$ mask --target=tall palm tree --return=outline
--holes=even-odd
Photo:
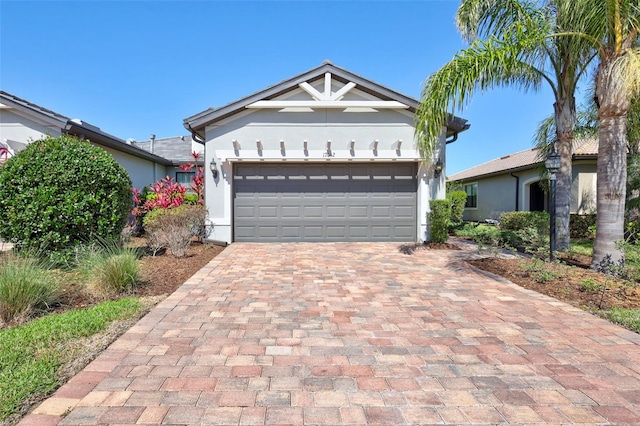
[[[582,39],[589,40],[597,50],[599,62],[595,78],[595,101],[598,108],[599,130],[599,144],[597,178],[597,227],[592,266],[597,267],[610,262],[617,263],[624,261],[623,250],[615,243],[624,239],[624,221],[627,174],[627,118],[633,99],[640,94],[640,46],[638,35],[640,28],[640,0],[580,0],[580,7],[591,11],[584,22],[585,31],[575,31]]]
[[[470,42],[469,47],[457,53],[450,62],[445,65],[427,80],[423,89],[420,106],[416,116],[416,137],[426,159],[432,158],[436,140],[441,132],[449,111],[463,108],[475,91],[510,85],[526,90],[538,90],[545,81],[551,88],[555,97],[554,109],[556,136],[555,147],[561,158],[561,167],[557,176],[556,204],[558,249],[569,249],[569,220],[571,192],[571,164],[573,135],[576,117],[575,90],[594,55],[594,49],[585,39],[578,37],[549,37],[553,34],[566,28],[577,16],[574,6],[576,0],[463,0],[456,14],[456,24],[463,37]]]

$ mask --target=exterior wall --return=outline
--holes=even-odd
[[[597,166],[596,161],[577,161],[573,163],[572,172],[573,177],[572,188],[571,213],[586,214],[593,214],[596,210],[596,198]]]
[[[133,187],[141,190],[144,186],[148,186],[167,175],[167,170],[165,166],[156,163],[149,160],[144,159],[119,151],[96,144],[112,155],[116,160],[121,165],[127,170],[131,179]],[[176,177],[174,173],[172,177]]]
[[[477,208],[465,208],[463,216],[463,219],[469,221],[483,221],[490,217],[492,211],[511,211],[515,209],[516,179],[508,175],[499,176],[476,180],[464,181],[465,184],[478,183],[477,194]]]
[[[478,195],[477,208],[465,208],[463,219],[469,221],[483,221],[489,217],[492,211],[515,211],[516,185],[516,179],[506,172],[505,174],[476,179],[465,180],[462,184],[478,183]],[[571,213],[594,213],[596,196],[595,188],[596,170],[596,162],[592,160],[585,160],[581,161],[574,161],[572,169],[573,180],[572,185]],[[531,207],[529,202],[531,185],[541,180],[538,168],[531,169],[514,172],[514,176],[518,176],[520,188],[518,196],[518,211],[529,211]]]
[[[58,126],[51,126],[38,122],[7,109],[0,108],[0,141],[8,140],[25,143],[32,141],[38,140],[48,135],[55,137],[60,136],[62,129]]]
[[[405,111],[351,112],[328,109],[316,109],[315,112],[280,112],[273,110],[259,110],[244,112],[206,128],[205,173],[206,202],[213,228],[209,238],[214,241],[231,242],[233,237],[233,185],[232,164],[237,161],[301,162],[308,161],[329,161],[336,162],[359,161],[409,161],[418,162],[420,158],[413,142],[413,115]],[[426,240],[427,230],[428,199],[434,196],[444,198],[444,172],[436,185],[431,185],[431,174],[420,166],[418,196],[418,233],[415,240]],[[214,180],[207,167],[212,160],[216,161],[220,172],[218,178]],[[441,151],[444,152],[444,136],[441,141]],[[330,153],[327,145],[331,140]],[[373,148],[377,139],[377,149]],[[355,146],[351,150],[351,140]]]

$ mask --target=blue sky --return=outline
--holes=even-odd
[[[261,1],[60,1],[0,1],[0,89],[72,118],[79,118],[121,138],[148,139],[152,132],[159,138],[187,134],[182,125],[183,119],[211,107],[218,107],[317,66],[327,59],[339,66],[412,97],[419,98],[424,80],[445,63],[464,45],[454,26],[454,15],[459,2],[455,0],[428,1]],[[553,98],[546,86],[540,93],[526,93],[502,88],[477,94],[466,109],[456,114],[470,121],[472,127],[448,147],[448,175],[500,156],[531,147],[533,133],[538,122],[552,112]]]

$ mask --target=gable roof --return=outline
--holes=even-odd
[[[216,109],[211,108],[184,119],[184,127],[191,132],[195,140],[199,142],[205,141],[202,132],[206,126],[243,111],[250,105],[260,101],[273,99],[299,88],[301,84],[315,82],[325,77],[325,73],[330,73],[333,79],[346,84],[355,82],[355,87],[384,101],[395,101],[405,105],[410,112],[415,112],[419,104],[417,100],[374,82],[335,65],[328,61],[324,61],[320,66],[300,74]],[[447,136],[467,130],[470,126],[464,119],[451,115],[447,125]]]
[[[539,157],[539,151],[536,147],[526,150],[507,155],[481,164],[449,176],[447,181],[456,181],[474,179],[507,173],[520,170],[532,168],[545,161]],[[573,159],[597,159],[598,143],[596,139],[590,138],[588,139],[579,139],[574,141]]]
[[[83,121],[79,119],[71,119],[63,115],[23,99],[4,91],[0,91],[0,102],[12,108],[31,116],[35,116],[41,120],[59,127],[62,133],[68,134],[87,139],[94,143],[152,161],[166,165],[170,165],[173,163],[166,159],[129,144],[123,140],[105,132],[99,128]]]

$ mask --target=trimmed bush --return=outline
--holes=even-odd
[[[47,310],[57,299],[58,286],[49,270],[36,260],[31,258],[24,258],[9,254],[4,260],[0,261],[0,318],[5,323],[10,323],[17,320],[25,319],[37,312]]]
[[[544,231],[548,234],[549,224],[549,214],[546,212],[518,211],[511,212],[506,212],[501,214],[500,219],[500,229],[518,231],[527,228],[532,228]]]
[[[86,141],[66,135],[55,138],[46,138],[33,142],[6,162],[0,169],[0,238],[15,243],[20,247],[46,253],[70,247],[81,241],[86,241],[96,238],[117,238],[125,225],[132,205],[131,182],[126,171],[110,154]]]
[[[167,209],[155,209],[149,212],[144,219],[144,226],[148,244],[155,254],[160,248],[167,247],[174,257],[184,257],[194,237],[202,237],[205,227],[206,209],[201,205],[182,205],[178,207]]]
[[[447,194],[447,198],[450,202],[451,206],[451,210],[450,227],[458,227],[462,225],[463,219],[464,207],[467,199],[467,195],[465,191],[454,191]]]
[[[534,254],[539,254],[544,248],[548,247],[549,223],[549,214],[546,212],[531,212],[519,211],[517,212],[505,212],[500,217],[500,227],[503,244]]]
[[[578,239],[594,239],[595,235],[593,231],[596,225],[596,214],[588,215],[570,214],[570,237]]]
[[[448,230],[451,214],[451,204],[449,200],[445,199],[446,200],[431,200],[430,203],[431,211],[429,214],[429,220],[431,231],[431,241],[435,243],[445,243],[448,239]]]

